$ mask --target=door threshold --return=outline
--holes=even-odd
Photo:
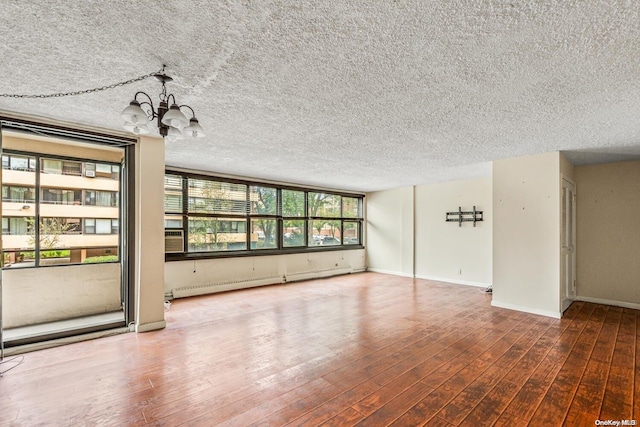
[[[88,340],[100,338],[125,333],[130,332],[129,327],[115,327],[98,331],[97,331],[71,335],[69,336],[30,343],[15,345],[4,349],[3,357],[8,357],[24,353],[46,349]]]
[[[7,348],[46,341],[95,332],[103,330],[126,326],[123,311],[104,313],[52,322],[7,329],[3,330],[4,347]]]

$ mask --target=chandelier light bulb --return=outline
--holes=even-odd
[[[188,125],[189,121],[185,115],[181,112],[179,106],[174,103],[164,115],[161,120],[162,123],[168,126],[180,129]]]
[[[134,100],[122,111],[121,116],[127,123],[142,124],[148,124],[148,118],[147,114],[141,107],[139,101]]]
[[[206,136],[204,132],[204,130],[195,117],[191,118],[188,126],[183,129],[183,131],[185,134],[194,138],[200,138]]]
[[[183,135],[180,129],[175,127],[170,127],[168,130],[167,138],[170,142],[174,142],[178,140],[183,139]]]
[[[143,124],[128,123],[123,126],[127,131],[128,131],[133,133],[137,135],[145,135],[150,133],[150,131],[147,125]]]

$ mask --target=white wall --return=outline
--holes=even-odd
[[[415,192],[416,217],[415,222],[415,254],[416,262],[415,273],[416,277],[486,287],[492,284],[492,227],[493,223],[492,212],[492,177],[473,179],[418,186]],[[445,222],[446,212],[457,211],[459,206],[464,211],[470,211],[475,204],[477,210],[483,211],[483,222],[477,222],[475,227],[470,223],[462,223],[461,228],[457,223]]]
[[[121,295],[120,264],[116,263],[62,266],[42,268],[8,269],[2,271],[3,311],[3,328],[11,328],[84,316],[121,310]]]
[[[493,167],[493,296],[492,305],[556,317],[560,317],[560,184],[560,152],[542,154],[495,161]]]
[[[577,283],[576,287],[578,299],[590,301],[608,303],[636,308],[640,307],[640,163],[636,161],[574,167],[577,189]]]
[[[165,263],[165,294],[177,297],[196,295],[299,280],[322,277],[365,270],[365,258],[364,249],[358,250],[332,251],[283,255],[226,258],[218,259],[208,259],[185,261],[175,261]]]
[[[414,207],[413,186],[404,188],[368,193],[365,198],[366,206],[366,242],[367,266],[369,270],[413,277],[414,273]]]
[[[366,199],[367,215],[366,242],[367,264],[369,270],[393,274],[488,287],[492,282],[492,181],[490,176],[474,179],[404,188],[368,193]],[[461,228],[457,224],[445,222],[446,212],[456,210],[461,206],[465,210],[471,210],[474,205],[484,213],[484,221],[475,225],[465,222]]]

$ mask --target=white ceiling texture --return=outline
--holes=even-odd
[[[0,94],[40,94],[88,89],[122,81],[158,70],[163,63],[175,81],[167,86],[181,104],[191,105],[207,134],[206,138],[165,143],[167,165],[191,169],[353,191],[369,191],[490,174],[491,160],[561,150],[576,164],[640,159],[640,1],[498,0],[431,0],[287,1],[83,0],[5,0],[0,9]],[[139,89],[157,98],[161,84],[151,78],[129,85],[86,95],[48,99],[0,98],[0,110],[115,131],[122,131],[120,113]]]

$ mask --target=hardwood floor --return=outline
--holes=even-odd
[[[360,274],[176,300],[166,313],[167,329],[143,334],[124,334],[26,354],[23,363],[0,378],[0,425],[30,426],[37,425],[74,426],[80,425],[233,426],[331,425],[335,426],[544,425],[594,426],[596,420],[640,419],[639,311],[576,301],[561,320],[490,307],[491,296],[475,288],[372,273]]]

